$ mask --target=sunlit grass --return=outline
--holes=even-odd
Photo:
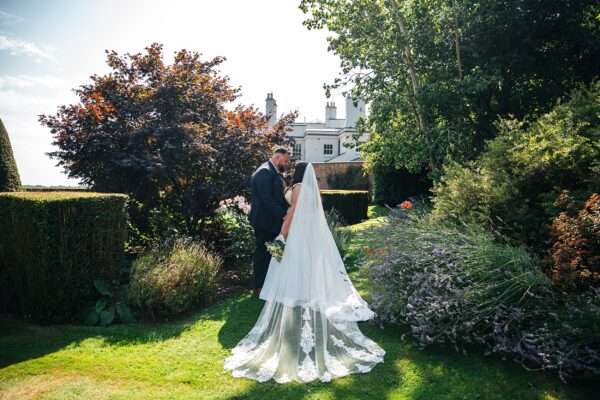
[[[402,340],[402,329],[394,327],[381,328],[371,323],[361,324],[361,329],[387,351],[385,363],[368,374],[351,376],[328,383],[278,385],[273,383],[259,384],[253,381],[233,378],[223,370],[223,361],[231,349],[253,325],[263,303],[247,294],[229,299],[187,318],[168,323],[119,325],[109,327],[59,326],[40,327],[9,320],[0,320],[0,399],[254,399],[259,400],[317,399],[321,400],[442,399],[527,399],[546,400],[591,398],[592,388],[581,386],[566,387],[555,378],[526,371],[516,364],[475,354],[463,355],[443,346],[421,350],[409,339]],[[369,262],[369,254],[381,247],[386,239],[372,235],[373,227],[384,223],[385,218],[382,216],[348,228],[354,233],[351,252],[356,262]],[[363,266],[353,264],[351,275],[363,293],[368,294]]]

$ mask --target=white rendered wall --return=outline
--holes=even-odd
[[[310,135],[305,138],[304,154],[305,156],[305,161],[310,162],[321,162],[326,161],[330,159],[339,155],[339,141],[337,136],[326,136]],[[333,154],[325,156],[323,151],[324,147],[324,144],[332,144],[333,148]]]

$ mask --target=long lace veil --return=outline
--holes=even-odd
[[[304,174],[298,199],[283,257],[280,263],[272,261],[269,269],[277,269],[270,272],[260,297],[267,301],[275,301],[290,306],[306,305],[322,311],[331,319],[356,321],[370,319],[373,315],[367,304],[358,294],[349,279],[341,257],[327,222],[322,205],[317,179],[312,164],[308,164]]]
[[[363,335],[355,322],[370,319],[373,315],[367,304],[359,295],[350,281],[326,220],[313,167],[310,163],[306,168],[282,261],[278,262],[273,258],[260,296],[266,302],[254,327],[232,351],[232,355],[225,361],[225,369],[232,371],[233,376],[250,378],[262,382],[272,379],[279,383],[294,381],[308,382],[317,379],[324,381],[354,373],[366,373],[383,360],[385,352],[374,342]]]

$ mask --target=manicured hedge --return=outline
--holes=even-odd
[[[127,228],[125,209],[126,195],[111,194],[64,192],[16,192],[12,193],[0,193],[0,311],[8,312],[40,322],[63,322],[77,319],[83,306],[96,297],[93,286],[93,279],[112,280],[116,278],[122,265]]]
[[[7,132],[1,119],[0,120],[0,192],[10,192],[19,191],[21,184],[20,179],[16,163],[14,157],[9,137]]]
[[[321,190],[322,203],[325,210],[336,209],[343,219],[346,224],[354,224],[366,219],[367,219],[369,200],[369,192],[365,190]]]

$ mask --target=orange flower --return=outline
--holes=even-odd
[[[407,200],[404,200],[399,206],[400,208],[405,209],[411,209],[413,207],[413,203],[411,201]]]

